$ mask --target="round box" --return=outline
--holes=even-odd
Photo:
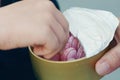
[[[83,58],[71,61],[54,61],[48,60],[41,58],[33,53],[31,48],[29,47],[31,59],[34,71],[35,71],[36,76],[38,79],[39,80],[101,80],[99,79],[103,76],[99,76],[96,72],[95,69],[95,65],[96,63],[104,54],[105,53],[109,50],[109,47],[108,47],[104,50],[98,54],[89,58]]]

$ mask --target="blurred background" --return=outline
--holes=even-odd
[[[97,9],[106,10],[111,12],[117,16],[118,17],[120,17],[120,0],[58,0],[59,4],[60,7],[62,12],[67,9],[71,7],[82,7],[86,8]],[[116,80],[120,79],[120,69],[118,69],[112,73],[108,75],[103,77],[101,80]]]

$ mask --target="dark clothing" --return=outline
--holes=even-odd
[[[19,48],[21,49],[16,49],[5,51],[0,51],[0,80],[36,80],[36,79],[33,72],[31,63],[29,55],[29,51],[28,48]],[[1,5],[2,6],[4,6],[12,3],[17,1],[19,0],[2,0]],[[58,9],[58,5],[56,1],[56,0],[52,0],[55,4],[57,7]]]

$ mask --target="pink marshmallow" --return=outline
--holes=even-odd
[[[83,46],[81,44],[77,38],[75,37],[70,33],[68,41],[65,46],[63,50],[60,52],[64,52],[63,53],[59,53],[55,55],[55,56],[50,59],[50,60],[57,61],[68,61],[78,59],[86,56],[85,55],[85,54]]]
[[[77,38],[75,37],[70,33],[70,35],[68,41],[65,46],[65,47],[62,52],[64,52],[60,54],[56,54],[59,55],[59,60],[55,55],[51,60],[57,60],[58,62],[58,60],[62,61],[66,61],[78,59],[86,56],[85,55],[85,54],[83,46],[81,44]],[[54,58],[55,58],[56,59],[54,59]]]

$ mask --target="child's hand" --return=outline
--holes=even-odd
[[[62,14],[57,10],[52,2],[47,0],[43,1],[45,0],[38,1],[40,0],[33,1],[35,0],[24,0],[2,8],[0,10],[0,39],[0,49],[6,50],[7,49],[17,48],[20,47],[33,46],[34,48],[34,52],[38,55],[42,55],[46,58],[50,58],[62,49],[66,42],[68,37],[69,32],[68,28],[68,24],[66,20]]]

